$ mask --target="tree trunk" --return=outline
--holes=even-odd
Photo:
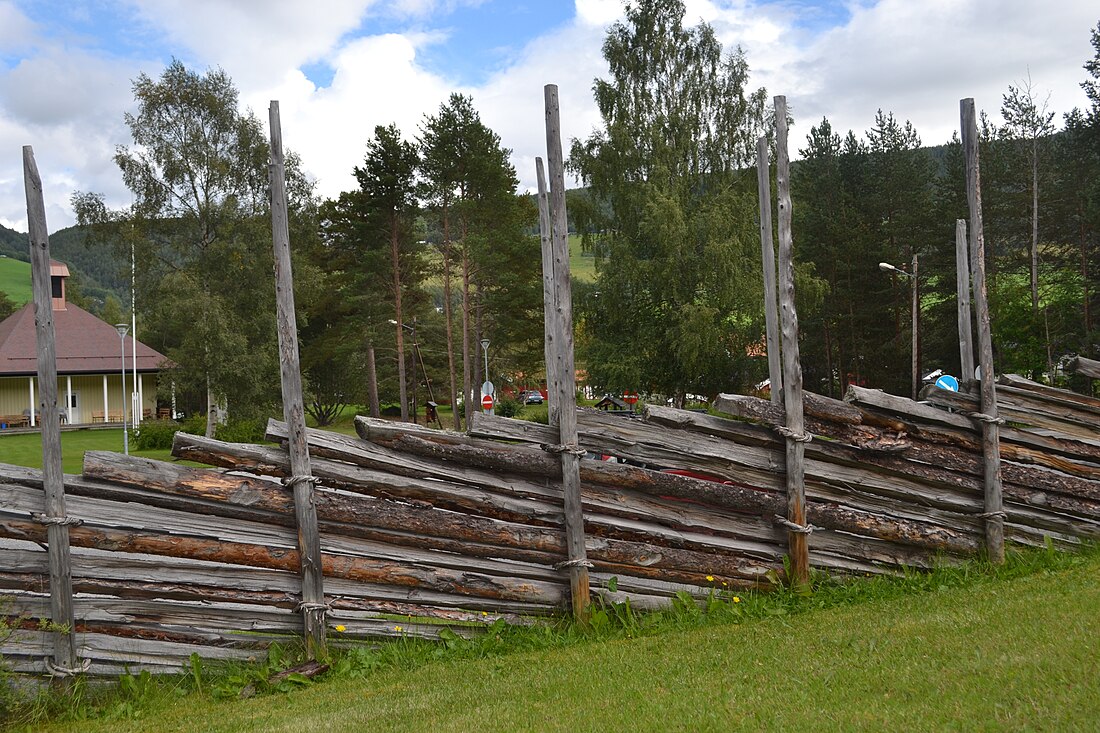
[[[454,344],[451,283],[452,252],[451,247],[448,204],[444,203],[442,207],[443,241],[442,253],[443,259],[443,274],[444,312],[446,327],[446,342],[449,384],[449,399],[452,410],[454,431],[460,431],[462,427],[457,401],[457,385],[454,352]]]
[[[470,295],[470,263],[467,238],[466,223],[462,222],[462,237],[463,241],[462,254],[462,355],[464,416],[468,425],[474,409],[475,398],[473,394],[471,359],[471,323],[470,312],[471,308]]]
[[[378,392],[375,353],[373,342],[368,341],[367,350],[368,385],[369,405],[369,411],[371,416],[375,418],[380,418],[380,409]]]
[[[404,340],[403,333],[404,329],[400,271],[400,257],[398,233],[398,224],[396,214],[392,214],[390,218],[392,284],[394,291],[395,316],[396,322],[395,328],[396,334],[400,408],[401,421],[408,422],[408,405],[406,380]]]

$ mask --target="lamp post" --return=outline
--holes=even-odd
[[[414,357],[412,368],[412,404],[413,402],[412,416],[414,424],[418,424],[417,403],[416,389],[417,383],[417,359]],[[419,355],[419,351],[416,334],[416,319],[414,315],[412,326],[404,323],[400,324],[402,328],[410,332],[412,337],[413,342],[414,354]],[[392,325],[398,325],[397,321],[389,318],[388,322]]]
[[[122,386],[121,396],[122,406],[124,449],[124,454],[128,455],[128,436],[126,410],[126,359],[125,338],[130,326],[124,323],[119,323],[114,325],[119,334],[120,338],[122,365],[121,372]]]
[[[489,339],[481,339],[480,342],[483,350],[484,360],[484,377],[483,392],[488,391],[489,394],[492,394],[493,389],[488,370],[488,350],[490,343]],[[491,408],[485,411],[489,414],[495,414],[495,408]]]
[[[879,268],[884,271],[902,275],[909,278],[911,282],[912,300],[912,341],[911,350],[912,354],[911,375],[911,398],[915,401],[918,397],[921,381],[919,365],[919,288],[918,255],[914,254],[912,260],[912,271],[908,272],[885,262],[879,262]]]

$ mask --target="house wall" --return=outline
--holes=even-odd
[[[90,375],[76,375],[71,377],[72,391],[77,397],[77,406],[73,411],[72,424],[87,424],[104,421],[98,417],[104,412],[103,374]],[[0,377],[0,416],[20,415],[30,407],[29,377]],[[127,421],[131,420],[128,395],[132,388],[132,374],[127,374],[125,398],[122,392],[121,376],[117,373],[107,375],[107,389],[108,421],[121,421],[121,412],[124,400],[127,408]],[[155,416],[156,406],[157,378],[155,374],[139,374],[142,384],[142,410],[150,410]],[[64,409],[67,396],[67,377],[61,376],[58,380],[58,407]],[[39,401],[39,384],[35,377],[35,403]]]

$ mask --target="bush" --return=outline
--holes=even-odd
[[[184,428],[180,423],[172,420],[150,420],[142,422],[132,433],[135,450],[171,450],[174,434]]]
[[[502,417],[512,418],[516,416],[521,407],[520,403],[512,397],[506,394],[502,394],[495,408],[495,414]]]
[[[231,418],[227,423],[216,427],[215,437],[219,440],[236,443],[258,443],[264,441],[266,430],[266,421],[258,419],[235,419]]]

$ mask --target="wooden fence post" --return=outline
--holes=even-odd
[[[786,487],[788,503],[787,519],[782,522],[787,528],[793,584],[804,585],[809,583],[808,535],[811,530],[806,521],[806,507],[804,477],[804,444],[811,437],[805,432],[802,393],[802,382],[798,338],[798,322],[795,306],[791,199],[790,192],[787,116],[785,96],[777,96],[774,101],[775,107],[777,158],[777,194],[779,254],[779,301],[781,320],[783,390],[786,424],[783,433],[786,439]]]
[[[557,365],[554,357],[555,339],[555,320],[556,306],[554,298],[554,266],[552,238],[552,229],[548,189],[543,161],[541,157],[536,157],[537,196],[542,260],[544,309],[544,348],[547,373],[548,399],[548,424],[555,427],[560,426],[560,405],[556,394],[551,393],[551,385],[556,383],[557,377],[551,375],[551,370]]]
[[[576,621],[587,622],[590,599],[589,570],[591,563],[587,561],[580,490],[579,463],[584,451],[579,448],[577,434],[573,325],[569,260],[568,225],[565,197],[564,166],[560,135],[558,87],[551,84],[544,87],[547,150],[550,184],[549,205],[551,225],[550,236],[553,270],[543,276],[552,278],[553,303],[544,305],[552,310],[554,328],[547,339],[553,353],[547,364],[548,378],[552,375],[556,383],[547,386],[552,402],[556,399],[558,406],[559,445],[554,448],[561,451],[567,548],[569,558],[561,565],[569,570],[573,614]]]
[[[957,303],[957,316],[960,345],[961,369],[960,382],[964,384],[973,382],[975,369],[971,317],[970,274],[967,239],[967,227],[965,219],[957,219],[956,224]]]
[[[288,431],[288,446],[291,475],[285,482],[293,488],[302,581],[302,599],[298,607],[302,612],[307,653],[311,659],[327,656],[322,562],[311,465],[307,446],[303,396],[299,357],[289,241],[288,216],[285,183],[285,164],[282,143],[279,102],[271,101],[269,111],[271,146],[271,200],[277,310],[277,321],[284,420]]]
[[[49,245],[41,179],[31,146],[23,146],[23,155],[37,349],[38,403],[41,431],[45,513],[35,516],[36,520],[46,525],[50,582],[51,618],[53,626],[53,661],[46,663],[47,670],[55,677],[66,678],[88,670],[90,659],[78,666],[75,645],[69,531],[69,525],[80,523],[66,515],[65,493],[57,400],[56,348],[52,301]]]
[[[783,382],[780,361],[780,352],[776,289],[776,275],[771,203],[771,190],[768,145],[766,136],[761,136],[757,142],[757,170],[760,217],[760,230],[763,270],[766,328],[766,345],[769,373],[771,403],[781,405]]]
[[[984,467],[984,512],[980,515],[985,521],[986,548],[991,561],[996,564],[1004,563],[1004,523],[999,438],[999,419],[996,398],[991,336],[991,325],[985,276],[984,236],[981,205],[979,147],[974,100],[968,98],[960,101],[962,140],[966,164],[967,191],[970,219],[969,237],[973,270],[974,298],[977,311],[978,337],[981,383],[981,412],[971,416],[981,424]]]

